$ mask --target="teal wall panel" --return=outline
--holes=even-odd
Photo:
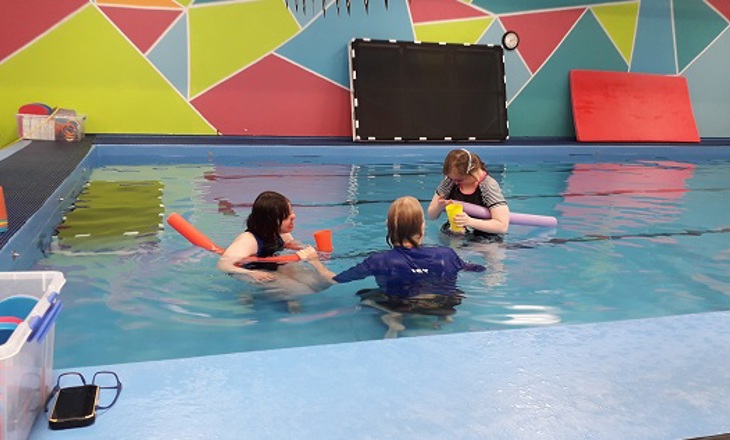
[[[516,96],[518,92],[531,78],[531,74],[520,55],[518,50],[504,50],[506,84],[506,98],[508,104]],[[490,27],[483,37],[477,42],[480,44],[493,44],[500,45],[505,29],[499,21],[495,21]]]
[[[727,27],[727,22],[716,11],[712,9],[702,0],[685,0],[673,2],[678,65],[680,72],[709,44]]]
[[[576,25],[558,49],[508,107],[508,116],[510,123],[510,137],[562,137],[575,135],[572,116],[568,77],[570,70],[577,69],[620,71],[626,71],[626,63],[607,36],[592,13],[587,13]]]
[[[188,96],[188,56],[187,45],[188,41],[187,34],[187,14],[183,14],[180,18],[148,54],[148,58],[183,96]]]
[[[730,137],[730,89],[728,82],[730,75],[730,32],[726,31],[696,60],[687,68],[683,75],[687,78],[694,112],[700,134],[704,137]]]
[[[352,11],[350,15],[343,12],[339,15],[328,13],[326,18],[319,19],[312,23],[291,40],[278,49],[277,53],[344,86],[349,87],[349,73],[347,47],[352,38],[391,39],[403,41],[413,41],[414,37],[406,1],[389,2],[389,7],[386,11],[384,4],[381,0],[370,1],[369,11],[367,14],[361,1],[352,1]]]
[[[630,72],[661,74],[677,74],[677,69],[675,56],[671,4],[673,0],[642,0],[640,4],[639,16],[634,50]]]

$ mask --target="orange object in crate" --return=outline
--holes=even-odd
[[[4,196],[3,190],[0,185],[0,232],[5,232],[8,228],[8,222],[7,213]]]

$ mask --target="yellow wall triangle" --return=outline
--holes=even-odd
[[[475,44],[480,38],[493,21],[493,17],[482,17],[475,19],[461,20],[438,23],[423,24],[414,26],[415,37],[418,41],[427,42],[467,43]]]
[[[0,145],[5,145],[15,140],[15,114],[21,105],[33,102],[42,102],[54,107],[70,108],[88,115],[86,129],[88,133],[149,133],[214,134],[215,130],[206,121],[123,35],[91,4],[77,13],[26,48],[3,62],[0,66]]]
[[[630,64],[633,50],[634,39],[638,17],[638,2],[632,2],[613,5],[595,6],[591,8],[594,14],[616,46],[626,62]]]
[[[211,4],[189,9],[191,78],[190,85],[190,96],[193,97],[223,79],[240,70],[275,49],[298,32],[299,25],[281,0],[261,0],[252,2]]]

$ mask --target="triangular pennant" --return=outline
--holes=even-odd
[[[493,17],[482,17],[484,18],[451,21],[443,23],[435,23],[416,25],[414,27],[415,36],[418,41],[429,42],[463,43],[475,44],[493,21]]]
[[[106,6],[100,8],[114,23],[133,43],[141,52],[146,53],[153,43],[159,39],[163,32],[169,28],[172,22],[180,16],[183,10],[147,9],[123,7],[112,7]]]
[[[519,51],[532,73],[537,71],[554,51],[584,11],[584,8],[541,12],[500,17],[504,28],[518,33],[520,40]]]
[[[594,14],[627,63],[630,64],[634,40],[638,18],[638,11],[639,7],[638,2],[601,6],[595,6],[591,8]]]
[[[195,98],[192,103],[199,112],[224,135],[332,136],[351,136],[350,91],[302,68],[276,55],[268,55],[261,60]]]
[[[306,0],[302,0],[302,8],[299,8],[299,0],[288,0],[288,4],[285,3],[285,6],[296,20],[298,23],[300,28],[304,28],[310,25],[314,21],[322,17],[326,18],[327,14],[327,3],[331,3],[331,0],[322,0],[321,5],[319,5],[319,0],[313,0],[312,9],[305,9]],[[322,12],[321,17],[319,13],[320,7]]]
[[[456,0],[420,0],[408,2],[412,18],[414,24],[439,21],[455,20],[460,19],[481,17],[490,15],[482,11],[460,1]]]
[[[3,35],[0,39],[0,61],[1,61],[33,40],[70,14],[89,3],[85,0],[69,0],[65,1],[51,0],[37,0],[32,2],[26,1],[14,1],[4,2],[2,6],[2,19]]]
[[[708,4],[709,4],[721,14],[723,15],[726,20],[730,21],[730,0],[706,0]]]

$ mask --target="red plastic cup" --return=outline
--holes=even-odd
[[[316,244],[317,250],[320,252],[324,252],[329,253],[333,251],[332,238],[332,231],[328,229],[324,230],[321,230],[314,232],[314,237]]]

